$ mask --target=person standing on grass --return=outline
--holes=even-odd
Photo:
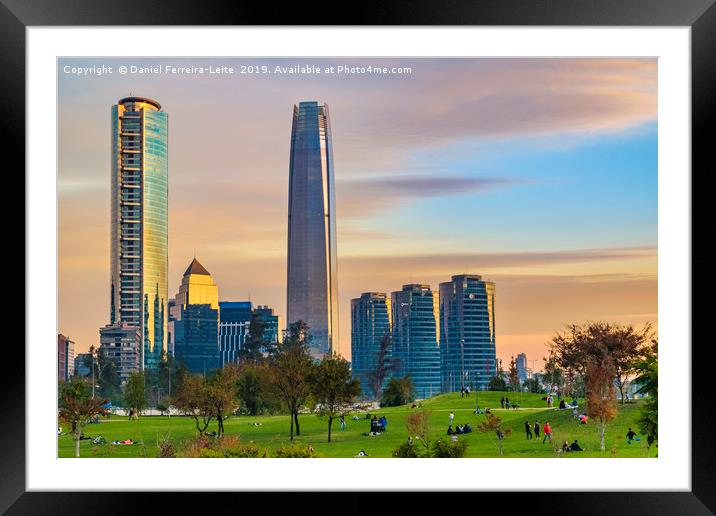
[[[501,408],[504,409],[505,407],[505,398],[503,395],[501,398]]]
[[[631,444],[632,442],[635,438],[637,434],[633,431],[631,427],[629,427],[626,435],[627,439],[627,444]]]
[[[535,421],[534,426],[534,430],[535,438],[538,440],[540,437],[540,423],[537,421]]]
[[[345,422],[345,418],[343,414],[342,414],[339,419],[340,424],[340,428],[342,431],[345,430],[346,425]]]
[[[510,402],[508,397],[505,397],[505,408],[509,409],[510,407]]]
[[[454,414],[452,411],[449,415],[449,426],[452,426],[454,418]]]
[[[549,421],[547,421],[543,426],[543,434],[544,432],[543,444],[545,443],[548,438],[551,444],[552,442],[552,432],[551,427],[549,423]]]
[[[526,438],[529,440],[533,439],[532,438],[532,431],[530,423],[527,421],[525,422],[525,426]]]

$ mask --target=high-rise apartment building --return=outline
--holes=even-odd
[[[336,255],[336,237],[334,167],[329,110],[326,104],[320,105],[316,102],[302,102],[294,106],[289,171],[288,253],[287,282],[287,325],[302,320],[308,324],[312,340],[311,351],[314,356],[319,357],[331,352],[339,352],[338,309]]]
[[[219,312],[218,287],[208,271],[194,258],[184,274],[174,304],[170,331],[173,339],[174,359],[178,365],[183,363],[190,372],[206,374],[220,366],[218,333],[219,329]]]
[[[353,378],[360,380],[362,393],[370,397],[375,397],[379,394],[374,391],[371,380],[371,375],[376,370],[377,360],[380,349],[381,340],[391,334],[391,299],[384,293],[374,292],[362,293],[360,297],[351,300],[351,365]],[[390,360],[390,349],[389,347],[386,359]]]
[[[167,113],[162,111],[159,103],[150,99],[132,96],[121,99],[111,110],[111,245],[110,326],[118,324],[138,328],[140,332],[140,368],[152,368],[157,366],[165,349],[168,257],[168,186]]]
[[[437,298],[428,285],[422,284],[403,285],[403,290],[392,293],[392,336],[393,356],[397,361],[398,366],[394,376],[400,377],[411,375],[417,398],[427,398],[441,393],[441,359],[437,321]]]
[[[121,383],[125,384],[129,378],[131,372],[139,371],[140,367],[140,352],[141,332],[139,328],[130,325],[126,323],[119,323],[106,326],[100,329],[100,348],[107,358],[113,362]]]
[[[58,334],[57,352],[58,366],[58,381],[67,381],[73,376],[74,372],[75,342],[64,335]]]
[[[457,391],[464,387],[485,389],[496,371],[495,330],[495,288],[494,283],[482,280],[481,276],[464,274],[453,276],[450,282],[441,283],[439,287],[440,301],[440,346],[442,357],[442,387],[444,392]]]

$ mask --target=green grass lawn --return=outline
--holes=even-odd
[[[504,440],[505,457],[561,457],[548,442],[526,439],[524,424],[526,420],[533,424],[536,419],[542,424],[549,419],[553,430],[553,447],[559,447],[564,440],[571,442],[577,438],[585,452],[568,454],[564,457],[656,457],[656,448],[648,450],[645,439],[628,445],[625,436],[628,426],[637,431],[637,421],[640,403],[619,405],[619,414],[607,427],[605,452],[600,451],[597,425],[590,420],[587,425],[581,425],[573,418],[571,410],[548,409],[541,395],[524,393],[479,392],[480,408],[490,407],[493,413],[503,419],[503,427],[512,429],[512,435]],[[370,430],[369,420],[352,420],[353,414],[346,416],[347,430],[341,431],[337,420],[333,423],[332,442],[327,443],[327,421],[312,414],[300,414],[301,435],[294,438],[294,442],[311,443],[318,454],[325,457],[353,457],[362,449],[371,457],[390,457],[393,449],[406,440],[408,436],[405,424],[407,415],[416,410],[407,406],[380,409],[370,414],[385,415],[388,421],[387,432],[377,436],[362,435]],[[127,439],[142,441],[143,445],[95,445],[88,441],[81,441],[81,457],[156,457],[158,453],[157,441],[160,436],[168,435],[178,448],[184,440],[198,435],[192,418],[177,416],[147,416],[133,422],[122,416],[113,416],[96,424],[87,425],[84,430],[86,436],[102,435],[108,442]],[[226,435],[238,435],[243,442],[253,441],[271,449],[289,443],[289,416],[233,416],[224,422]],[[458,394],[452,393],[434,397],[422,402],[422,408],[431,410],[431,439],[450,439],[446,434],[451,410],[455,414],[454,425],[469,423],[476,430],[479,422],[486,416],[474,414],[476,394],[463,398]],[[499,457],[495,433],[482,434],[475,431],[458,437],[469,443],[467,457]],[[69,435],[60,435],[58,439],[58,457],[74,457],[74,443]],[[519,409],[500,409],[500,397],[506,394],[513,403],[521,405]],[[216,429],[216,423],[212,422],[208,430]],[[262,423],[260,427],[253,426],[254,421]]]

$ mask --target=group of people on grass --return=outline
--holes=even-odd
[[[529,440],[533,439],[533,432],[535,437],[538,441],[540,437],[540,430],[543,434],[543,443],[549,440],[550,443],[552,443],[552,431],[551,426],[549,421],[546,421],[541,427],[539,421],[535,421],[533,426],[528,422],[530,421],[525,421],[525,428],[526,438]]]
[[[447,430],[447,435],[451,436],[454,435],[458,435],[470,433],[474,430],[469,423],[466,423],[462,425],[457,425],[455,429],[450,424]]]
[[[470,390],[469,386],[467,387],[462,387],[460,393],[461,393],[461,397],[467,396],[470,394]]]
[[[387,426],[387,419],[385,415],[380,418],[373,416],[371,422],[370,435],[377,435],[381,433],[386,432]]]

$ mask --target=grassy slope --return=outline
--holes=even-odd
[[[619,416],[607,426],[605,453],[600,451],[596,424],[578,425],[569,410],[547,409],[541,395],[522,393],[506,393],[512,401],[520,404],[521,408],[509,410],[493,409],[493,413],[503,418],[503,427],[512,428],[513,434],[504,441],[505,457],[560,457],[549,444],[526,439],[524,431],[525,420],[551,421],[555,447],[565,440],[578,439],[585,452],[564,455],[568,457],[612,457],[612,447],[617,457],[640,457],[655,456],[656,449],[649,451],[644,440],[628,445],[624,436],[629,426],[636,430],[639,404],[620,406]],[[327,443],[327,422],[311,414],[302,414],[299,418],[302,436],[294,438],[296,442],[311,443],[319,454],[326,457],[353,457],[362,449],[371,457],[389,457],[393,449],[408,438],[405,421],[408,414],[418,409],[402,406],[382,409],[375,412],[378,416],[386,415],[388,422],[387,432],[378,436],[363,436],[370,429],[368,420],[353,421],[350,416],[346,416],[347,430],[341,431],[336,420],[333,426],[332,443]],[[197,434],[193,419],[181,417],[143,417],[136,421],[127,421],[126,417],[115,417],[84,428],[87,436],[103,435],[109,442],[118,439],[142,440],[144,445],[121,446],[103,445],[95,446],[89,441],[81,441],[81,453],[83,457],[155,457],[158,451],[156,444],[158,436],[169,434],[174,442],[178,443]],[[266,447],[273,448],[288,443],[289,416],[272,416],[260,417],[240,416],[225,420],[226,434],[238,434],[243,441],[255,441]],[[455,413],[454,424],[470,423],[475,429],[484,416],[474,416],[475,398],[474,392],[469,398],[461,398],[459,394],[446,394],[424,401],[422,408],[431,410],[431,438],[448,438],[446,432],[451,410]],[[482,434],[475,432],[459,437],[469,443],[467,457],[499,457],[494,433]],[[74,444],[69,436],[63,435],[58,438],[59,457],[70,457],[74,456]],[[480,407],[499,407],[500,392],[479,392]],[[262,427],[253,427],[252,422],[262,422]],[[215,429],[217,425],[213,422],[209,429]]]

